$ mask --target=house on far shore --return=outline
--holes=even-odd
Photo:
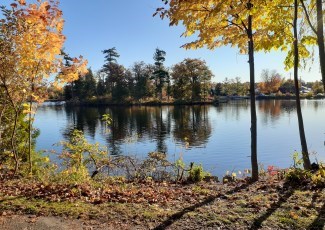
[[[308,93],[312,91],[312,89],[305,86],[301,86],[300,93]]]

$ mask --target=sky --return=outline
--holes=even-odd
[[[182,26],[174,27],[169,27],[169,21],[152,16],[156,8],[163,5],[161,0],[61,0],[60,5],[65,21],[64,34],[67,38],[65,45],[65,51],[72,56],[77,56],[81,55],[88,59],[89,65],[94,71],[100,70],[104,63],[104,56],[101,51],[115,47],[120,55],[118,62],[126,67],[130,67],[134,62],[141,61],[148,63],[154,63],[153,55],[157,47],[167,52],[165,66],[169,67],[187,58],[199,58],[205,61],[214,74],[213,82],[222,82],[226,77],[231,78],[240,77],[242,81],[249,81],[249,75],[248,56],[239,54],[239,50],[235,47],[222,47],[211,51],[206,49],[192,50],[187,50],[180,48],[184,43],[189,42],[196,38],[185,38],[180,36],[184,29]],[[262,52],[256,53],[255,59],[256,77],[256,81],[260,81],[260,76],[263,69],[274,69],[287,79],[293,76],[293,70],[285,72],[283,62],[286,54],[274,51],[266,54]],[[300,72],[302,80],[307,81],[321,80],[321,76],[319,68],[318,56],[315,55],[315,62],[308,65],[308,70],[304,70]],[[0,0],[0,5],[9,5],[14,0]],[[34,0],[27,0],[28,4]],[[317,48],[315,52],[317,55]]]

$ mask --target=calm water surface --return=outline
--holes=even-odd
[[[37,140],[37,149],[55,150],[60,151],[60,147],[52,145],[66,138],[71,129],[76,128],[83,130],[89,142],[99,142],[109,148],[111,154],[125,154],[134,155],[140,158],[145,157],[148,152],[157,150],[167,152],[171,161],[182,157],[186,163],[193,162],[201,163],[209,171],[216,175],[222,175],[228,170],[242,170],[250,167],[250,110],[248,101],[234,101],[217,107],[213,106],[173,106],[151,107],[146,106],[136,107],[77,107],[59,106],[49,103],[43,105],[39,108],[36,118],[35,125],[42,132]],[[292,165],[292,154],[295,150],[300,151],[300,144],[296,111],[294,101],[276,100],[272,101],[257,101],[258,132],[258,161],[266,167],[270,165],[285,167]],[[304,99],[302,106],[306,134],[309,151],[318,154],[312,156],[312,160],[325,161],[325,100],[308,101]],[[113,121],[108,133],[105,126],[101,120],[102,114],[110,114]],[[52,154],[52,159],[56,160],[56,155]]]

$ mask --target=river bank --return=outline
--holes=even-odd
[[[76,99],[74,100],[54,99],[46,100],[46,102],[55,102],[60,104],[64,103],[70,106],[162,106],[173,105],[177,106],[180,105],[217,105],[220,103],[225,103],[230,101],[249,100],[249,96],[220,96],[222,97],[211,98],[205,101],[183,101],[177,100],[179,101],[169,100],[152,100],[142,101],[144,100],[136,101],[131,100],[117,101],[112,101],[106,98],[96,98],[84,100],[80,100]],[[255,100],[295,100],[295,95],[258,95]],[[325,96],[318,95],[314,96],[309,95],[305,94],[306,95],[301,95],[301,99],[312,100],[321,100],[325,98]]]

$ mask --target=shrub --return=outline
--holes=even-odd
[[[308,182],[311,178],[312,175],[311,172],[300,168],[291,168],[287,171],[286,176],[286,180],[291,183],[296,184],[301,184],[308,183]]]
[[[98,174],[104,167],[109,165],[111,160],[109,156],[106,148],[101,146],[97,143],[93,144],[88,143],[88,142],[84,136],[82,131],[77,130],[73,130],[70,135],[69,140],[60,142],[60,145],[64,148],[59,158],[63,159],[63,163],[62,163],[65,168],[59,175],[65,180],[66,179],[73,182],[77,182],[86,180]],[[92,175],[89,175],[89,169],[94,169]]]
[[[318,187],[324,187],[325,185],[325,165],[321,164],[320,163],[319,168],[312,176],[311,179],[313,184]]]
[[[210,176],[210,173],[204,171],[202,165],[196,165],[193,163],[191,163],[191,167],[189,172],[188,181],[193,182],[199,182],[203,180],[206,176]]]

